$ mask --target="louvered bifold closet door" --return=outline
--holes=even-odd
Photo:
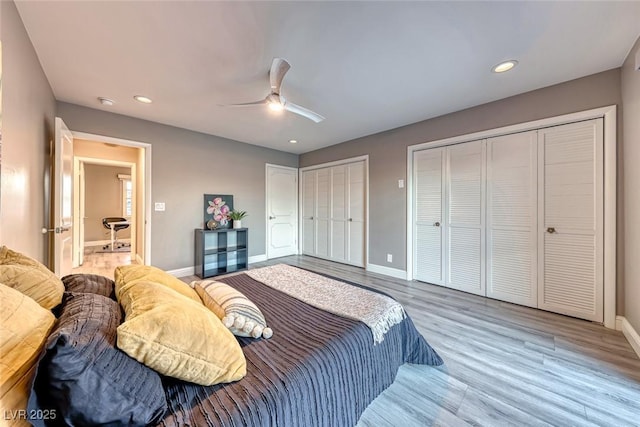
[[[538,142],[539,182],[539,276],[539,308],[598,322],[603,322],[603,119],[597,119],[540,130]]]
[[[302,253],[309,255],[315,255],[315,228],[314,223],[316,212],[315,213],[316,190],[316,171],[314,170],[303,172],[302,177]]]
[[[347,183],[347,167],[344,165],[339,165],[330,168],[331,180],[331,186],[330,231],[331,238],[330,241],[330,259],[340,262],[345,262],[347,259],[347,196],[348,192]]]
[[[434,148],[413,153],[414,211],[413,227],[414,233],[414,279],[434,284],[444,285],[444,236],[442,223],[444,218],[444,182],[443,178],[446,148]]]
[[[537,131],[532,131],[487,139],[487,296],[492,298],[537,308],[537,173]]]
[[[330,213],[331,191],[331,182],[330,169],[324,168],[316,170],[316,213],[317,215],[314,220],[315,224],[315,254],[318,256],[328,258],[330,251]]]
[[[447,193],[445,211],[446,258],[445,285],[449,287],[480,295],[485,295],[485,147],[485,141],[475,141],[447,147],[446,173],[447,181],[446,187]]]
[[[359,161],[348,165],[347,164],[348,198],[347,247],[347,262],[357,266],[364,267],[365,235],[366,196],[365,179],[365,161]]]

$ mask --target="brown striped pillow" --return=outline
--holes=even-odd
[[[204,280],[202,281],[195,281],[190,284],[195,290],[202,300],[205,306],[211,310],[234,335],[243,337],[264,338],[270,338],[274,332],[267,326],[265,318],[259,308],[244,295],[229,285],[219,282],[211,280]]]

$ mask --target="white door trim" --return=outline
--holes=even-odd
[[[338,165],[352,163],[360,161],[364,161],[365,187],[365,196],[366,200],[365,209],[365,252],[364,257],[366,270],[370,270],[369,255],[369,200],[369,155],[364,155],[353,157],[304,167],[298,169],[299,194],[302,190],[301,184],[303,172],[316,169],[320,169]],[[299,237],[303,236],[302,235],[302,205],[301,207],[302,197],[298,197],[299,203],[299,207],[298,211],[299,215]],[[302,254],[301,238],[298,239],[298,253]]]
[[[88,133],[82,132],[78,132],[71,130],[74,139],[81,139],[89,141],[107,143],[143,149],[145,158],[144,163],[144,183],[137,183],[138,186],[143,185],[145,194],[144,203],[144,257],[143,261],[145,265],[151,265],[151,227],[152,185],[152,161],[152,145],[148,143]]]
[[[269,259],[270,236],[269,217],[269,169],[271,168],[282,169],[290,171],[296,175],[298,187],[295,193],[296,198],[295,203],[296,211],[294,216],[298,222],[297,226],[295,229],[296,234],[295,238],[297,245],[297,253],[300,254],[300,205],[300,177],[298,168],[267,163],[265,165],[265,246],[265,253],[266,259]]]
[[[413,152],[425,149],[455,144],[553,126],[598,118],[604,118],[604,267],[604,327],[615,329],[616,315],[616,216],[617,190],[616,186],[617,162],[617,105],[613,105],[604,107],[493,129],[444,139],[421,143],[407,147],[407,214],[406,221],[407,227],[406,244],[407,262],[406,266],[407,280],[413,280],[413,227],[411,221],[413,214]]]

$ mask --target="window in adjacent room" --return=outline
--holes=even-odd
[[[127,218],[131,217],[132,213],[132,184],[130,175],[125,175],[119,174],[118,177],[120,179],[122,188],[121,190],[122,198],[122,216]]]

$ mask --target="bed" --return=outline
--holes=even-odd
[[[167,426],[189,425],[198,426],[218,425],[229,426],[354,426],[369,403],[394,381],[398,368],[404,363],[439,365],[443,361],[417,331],[409,316],[389,330],[380,344],[374,345],[368,328],[362,323],[320,310],[279,291],[270,288],[244,274],[220,279],[239,290],[255,302],[270,321],[275,336],[268,340],[239,339],[248,363],[247,377],[235,383],[205,387],[177,381],[165,381],[165,387],[169,409],[160,425]]]
[[[155,388],[166,400],[166,410],[154,415],[154,425],[163,426],[354,426],[367,406],[394,381],[398,368],[405,363],[439,365],[443,361],[419,333],[408,316],[385,331],[383,339],[377,342],[372,339],[372,331],[363,322],[337,315],[313,306],[257,280],[245,272],[219,279],[244,294],[259,306],[274,332],[270,339],[237,338],[246,359],[246,376],[239,381],[209,386],[199,385],[164,376],[158,385],[141,384]],[[50,420],[29,420],[36,425],[62,425],[61,408],[47,401],[43,388],[47,389],[48,353],[41,358],[36,384],[29,403],[30,414],[51,414]],[[79,292],[91,292],[95,289],[113,299],[112,280],[96,275],[73,275],[62,279],[66,289],[62,307],[79,297]],[[82,310],[99,311],[91,303]],[[139,389],[135,394],[147,396],[150,392]],[[119,323],[121,319],[112,315],[109,321]],[[91,295],[86,298],[103,300],[107,298]]]

